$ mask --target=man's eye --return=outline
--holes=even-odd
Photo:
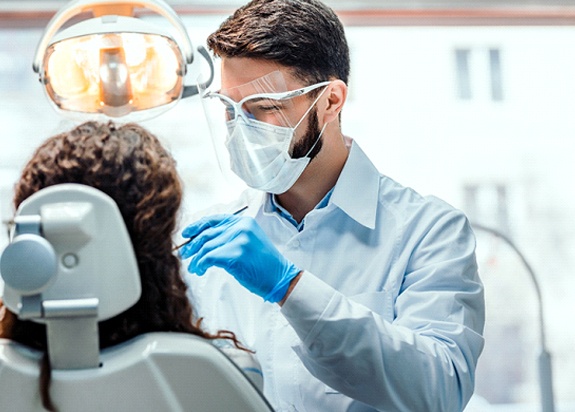
[[[261,111],[266,112],[270,112],[277,111],[281,110],[281,107],[277,105],[268,105],[264,106],[260,106],[258,109]]]

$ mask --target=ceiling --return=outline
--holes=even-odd
[[[534,8],[575,7],[575,0],[324,0],[324,2],[336,10],[363,9],[437,9],[503,8]],[[0,10],[4,11],[11,10],[57,10],[63,5],[69,2],[69,0],[1,0],[0,5]],[[219,9],[235,8],[247,2],[246,0],[166,0],[171,6],[200,7]]]
[[[575,25],[575,0],[323,0],[339,14],[346,25],[404,25],[495,24],[562,24]],[[43,27],[55,12],[69,2],[68,0],[0,0],[0,27],[31,26]],[[180,15],[193,14],[228,14],[248,0],[166,0]]]

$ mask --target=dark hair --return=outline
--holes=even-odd
[[[243,57],[270,60],[292,69],[294,76],[310,84],[334,78],[340,79],[347,84],[350,70],[349,51],[342,24],[333,10],[317,0],[253,0],[237,10],[212,34],[208,37],[207,45],[219,57]]]
[[[99,323],[100,348],[104,348],[127,340],[143,333],[159,331],[168,331],[189,333],[208,338],[229,338],[238,344],[233,332],[221,331],[214,335],[204,332],[200,327],[201,319],[194,320],[192,306],[186,294],[186,286],[180,274],[180,259],[173,252],[172,236],[176,229],[177,214],[182,200],[182,186],[172,157],[163,147],[157,138],[139,125],[129,124],[117,127],[112,122],[106,123],[87,122],[68,132],[59,134],[48,139],[39,147],[25,167],[15,187],[14,203],[17,208],[26,198],[46,187],[63,183],[77,183],[92,186],[109,195],[118,205],[130,235],[137,259],[142,285],[142,295],[136,304],[121,314]],[[0,321],[0,335],[39,350],[47,351],[46,330],[43,324],[21,320],[4,307],[4,315]],[[44,404],[47,409],[53,410],[48,391],[50,373],[45,354],[41,380],[41,391]]]

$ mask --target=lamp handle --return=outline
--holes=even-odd
[[[202,45],[197,47],[198,52],[202,55],[207,62],[209,66],[210,72],[209,78],[204,82],[197,85],[189,85],[184,87],[182,94],[182,98],[193,96],[199,94],[200,88],[205,89],[209,87],[212,82],[214,78],[214,66],[213,61],[210,56],[208,52]]]

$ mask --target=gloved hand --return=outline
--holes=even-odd
[[[192,258],[188,268],[188,272],[203,276],[209,267],[216,266],[224,269],[248,290],[271,302],[279,302],[285,297],[290,283],[301,271],[281,254],[253,218],[225,214],[227,215],[215,215],[201,219],[183,230],[182,236],[192,240],[180,249],[180,254],[183,259]]]

